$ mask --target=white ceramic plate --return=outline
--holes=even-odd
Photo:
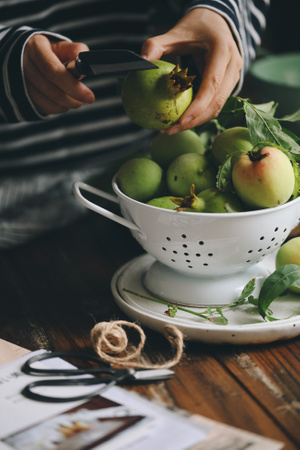
[[[273,312],[273,316],[281,320],[269,322],[264,321],[255,308],[247,304],[225,310],[224,314],[228,320],[228,324],[223,326],[217,316],[213,323],[207,320],[180,310],[178,310],[175,317],[171,317],[165,314],[167,306],[143,298],[139,295],[155,298],[145,288],[143,284],[143,276],[155,260],[151,255],[145,254],[132,260],[119,269],[112,278],[111,287],[113,295],[120,309],[130,318],[155,331],[162,332],[163,327],[167,324],[173,324],[182,331],[186,339],[213,344],[250,344],[267,343],[280,340],[290,339],[300,335],[300,297],[295,294],[288,294],[279,300],[274,300],[270,307]],[[265,262],[266,266],[272,271],[275,267],[274,260],[275,256],[271,255]],[[203,312],[206,308],[188,308],[198,312]],[[127,289],[141,295],[130,294],[123,289]]]

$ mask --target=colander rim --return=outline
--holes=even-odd
[[[252,216],[253,215],[262,215],[269,214],[275,211],[281,211],[295,205],[300,202],[300,196],[281,205],[269,208],[265,208],[240,212],[234,212],[226,214],[222,213],[216,213],[183,211],[179,211],[161,208],[138,201],[128,196],[121,191],[118,185],[117,180],[117,174],[115,174],[112,181],[112,187],[117,197],[122,199],[130,203],[142,208],[148,209],[159,210],[160,212],[164,211],[165,213],[187,215],[190,217],[192,216],[203,217],[215,217],[213,218],[221,217],[225,219],[227,218]]]

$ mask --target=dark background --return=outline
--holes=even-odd
[[[262,42],[262,47],[273,53],[300,52],[300,33],[299,12],[300,0],[271,0],[269,12],[267,19],[267,25]]]

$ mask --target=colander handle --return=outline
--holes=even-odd
[[[139,232],[143,234],[141,230],[135,224],[116,214],[108,210],[93,203],[82,195],[81,190],[86,191],[113,202],[118,203],[117,197],[113,195],[82,182],[78,181],[73,183],[73,192],[76,198],[81,204],[89,209],[122,225],[128,228]]]

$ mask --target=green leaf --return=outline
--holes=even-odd
[[[243,101],[241,98],[232,96],[227,99],[227,100],[220,113],[217,120],[219,124],[220,127],[226,128],[230,123],[232,120],[244,115],[243,105]]]
[[[251,294],[248,298],[248,303],[249,303],[257,307],[258,305],[258,298],[256,298],[252,295]]]
[[[284,149],[289,150],[296,159],[300,159],[300,147],[297,143],[298,138],[291,132],[287,133],[281,126],[278,120],[273,115],[273,111],[266,111],[258,107],[261,105],[255,106],[246,100],[243,100],[244,104],[244,108],[247,126],[250,134],[250,138],[253,144],[256,145],[263,141],[278,145],[283,147]]]
[[[294,122],[300,121],[300,109],[293,113],[285,116],[281,118],[278,118],[279,121],[283,121]]]
[[[267,315],[267,310],[272,301],[282,294],[286,289],[292,285],[295,281],[300,279],[300,266],[293,264],[288,264],[280,267],[271,274],[264,282],[260,291],[258,299],[258,309],[260,314],[263,318],[267,317],[268,320],[270,315]]]
[[[227,325],[228,324],[228,320],[224,315],[221,307],[216,307],[216,310],[219,314],[220,315],[223,322],[223,323]]]
[[[253,291],[255,287],[255,278],[254,278],[250,280],[243,289],[241,294],[238,300],[242,299],[246,299]]]
[[[167,307],[168,305],[168,310],[166,311],[166,315],[167,314],[171,317],[175,317],[178,310],[178,306],[177,306],[173,304],[168,304]]]
[[[253,104],[254,108],[258,109],[267,113],[271,116],[274,117],[276,110],[278,106],[278,103],[273,102],[275,101],[271,101],[263,104]]]
[[[219,167],[217,175],[216,187],[220,190],[234,193],[235,191],[232,182],[232,175],[233,157],[236,158],[243,153],[242,151],[238,151],[233,153],[228,156],[220,167]]]

